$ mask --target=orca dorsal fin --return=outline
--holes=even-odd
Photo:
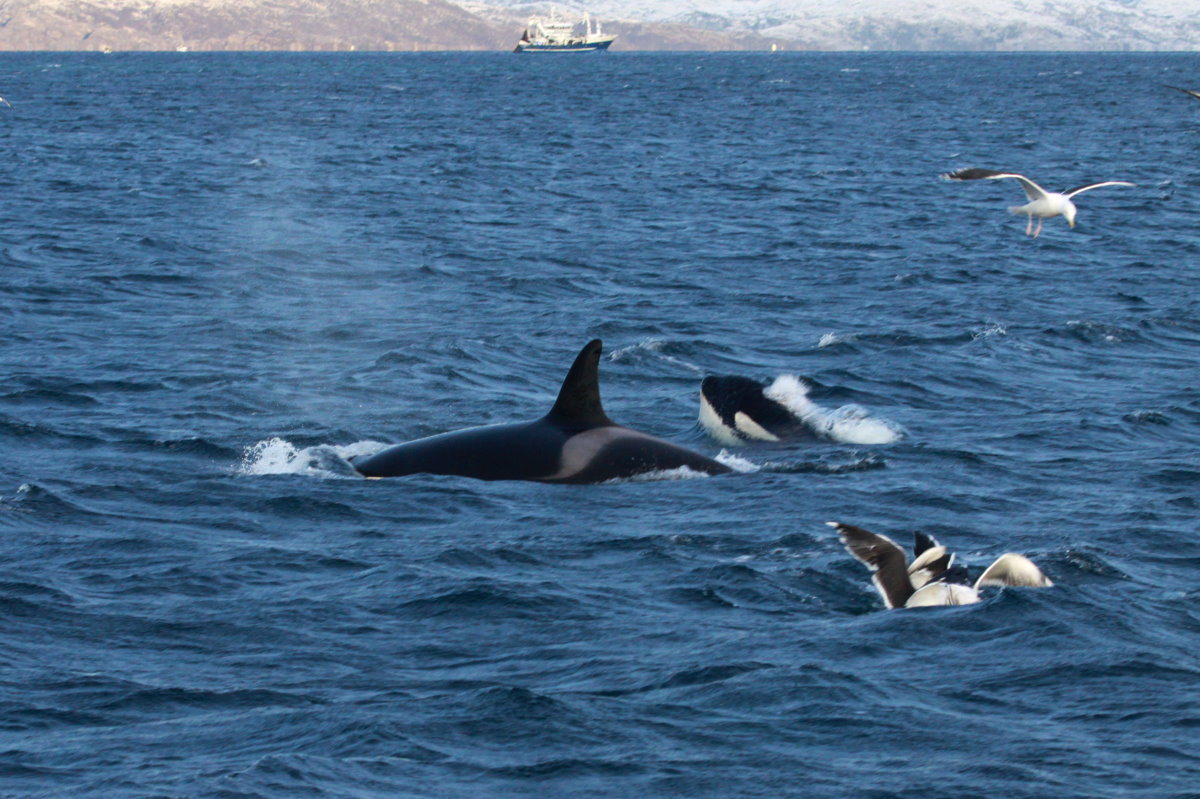
[[[575,426],[595,427],[615,424],[607,417],[602,407],[599,389],[598,367],[602,346],[601,339],[594,339],[586,344],[577,356],[561,386],[557,399],[548,416],[560,423]]]

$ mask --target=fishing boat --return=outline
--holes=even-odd
[[[615,39],[615,35],[604,35],[598,20],[594,25],[589,15],[585,12],[582,21],[578,22],[559,17],[556,9],[552,8],[550,17],[531,17],[525,30],[514,51],[518,53],[525,52],[572,52],[605,51]],[[582,34],[575,32],[582,25]]]

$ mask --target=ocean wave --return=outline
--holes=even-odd
[[[440,594],[410,599],[402,603],[398,609],[401,613],[419,618],[442,618],[447,617],[469,619],[487,618],[510,619],[517,618],[582,617],[580,601],[560,587],[547,584],[532,585],[513,582],[502,583],[484,579],[473,579]]]
[[[759,470],[770,473],[791,474],[822,474],[835,475],[886,468],[887,460],[875,453],[869,453],[861,456],[852,453],[843,460],[785,461],[766,461],[758,466]]]
[[[1141,410],[1132,412],[1126,414],[1122,417],[1124,421],[1137,425],[1143,425],[1168,426],[1172,423],[1171,418],[1168,414],[1160,411],[1146,410]]]
[[[738,473],[750,473],[761,470],[762,466],[748,459],[732,453],[723,449],[714,459]]]
[[[1119,344],[1145,341],[1145,337],[1141,331],[1125,326],[1090,320],[1077,320],[1068,320],[1063,328],[1050,329],[1045,332],[1054,337],[1069,337],[1085,343],[1094,344]]]
[[[647,355],[655,357],[664,361],[681,367],[696,374],[702,375],[706,373],[705,369],[672,353],[677,347],[665,340],[650,338],[633,345],[617,348],[611,351],[608,356],[609,360],[614,362],[635,361]]]
[[[830,331],[823,334],[820,338],[817,345],[819,349],[830,347],[840,344],[848,343],[853,341],[855,337],[851,334],[841,335],[835,332]]]
[[[0,522],[17,525],[26,523],[21,518],[31,516],[42,522],[56,520],[76,518],[83,516],[99,517],[105,515],[68,500],[54,491],[38,484],[26,483],[20,485],[11,498],[0,496]],[[14,518],[12,512],[21,515]]]
[[[347,445],[317,445],[306,447],[298,447],[280,436],[264,440],[245,448],[241,461],[235,468],[236,473],[254,476],[291,474],[326,478],[349,477],[359,476],[350,463],[350,458],[373,455],[388,446],[382,442],[362,441]]]
[[[205,710],[243,710],[284,707],[289,708],[317,704],[320,700],[303,694],[267,689],[240,688],[225,690],[138,685],[133,688],[117,685],[109,696],[96,695],[92,707],[98,711],[155,715],[168,714],[186,708]]]
[[[92,406],[99,404],[95,398],[85,394],[42,388],[33,388],[11,392],[0,396],[0,401],[12,404],[26,404],[38,406],[55,405],[62,405],[75,407]]]
[[[33,423],[24,421],[5,415],[0,415],[0,439],[7,438],[15,439],[26,445],[31,441],[36,441],[44,439],[67,442],[75,445],[86,446],[104,443],[101,438],[60,431],[46,424]]]
[[[639,483],[646,482],[662,482],[701,479],[711,477],[708,473],[692,469],[686,466],[681,466],[676,468],[654,470],[625,477],[620,477],[603,481],[603,484]]]

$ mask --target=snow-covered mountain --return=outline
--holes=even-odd
[[[1200,50],[1200,0],[842,0],[833,3],[826,0],[585,0],[587,10],[600,19],[626,19],[678,23],[729,33],[751,32],[794,48],[833,50],[882,49],[903,50]],[[526,0],[486,0],[493,5],[526,10],[549,8],[546,4],[532,5]],[[575,3],[558,3],[559,8],[580,7]]]
[[[431,50],[512,50],[525,24],[525,15],[496,6],[466,8],[449,0],[0,0],[0,50],[377,50],[392,51]],[[675,50],[765,49],[769,45],[753,33],[726,33],[667,23],[627,21],[605,27],[619,36],[616,49]]]
[[[0,0],[0,50],[171,50],[179,48],[198,50],[402,50],[501,49],[515,36],[445,0]]]
[[[774,44],[786,49],[851,50],[1200,50],[1200,0],[817,0],[555,0],[560,10],[588,11],[618,37],[612,50],[700,50],[767,49]],[[516,42],[528,14],[549,12],[551,0],[532,5],[528,0],[0,0],[0,50],[194,49],[201,50],[508,50]]]

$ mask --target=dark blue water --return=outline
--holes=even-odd
[[[1200,55],[628,55],[540,60],[501,55],[139,55],[3,54],[0,66],[0,262],[0,795],[18,797],[648,797],[1200,797],[1200,536],[1200,104],[1159,84],[1200,85]],[[739,465],[735,475],[570,487],[425,476],[371,482],[354,477],[345,457],[426,434],[542,415],[579,347],[603,337],[602,392],[613,419]],[[915,529],[934,534],[976,568],[1008,550],[1028,553],[1056,583],[1054,589],[1002,589],[975,606],[890,612],[824,522],[838,519],[907,540]],[[835,440],[723,448],[696,425],[698,382],[707,373],[802,377],[817,408],[852,422]],[[1108,178],[1137,182],[1081,195],[1078,228],[1051,219],[1035,241],[1005,208],[1025,201],[1015,182],[944,183],[938,174],[968,165],[1020,170],[1056,189]],[[855,424],[900,432],[891,443],[863,443]]]

